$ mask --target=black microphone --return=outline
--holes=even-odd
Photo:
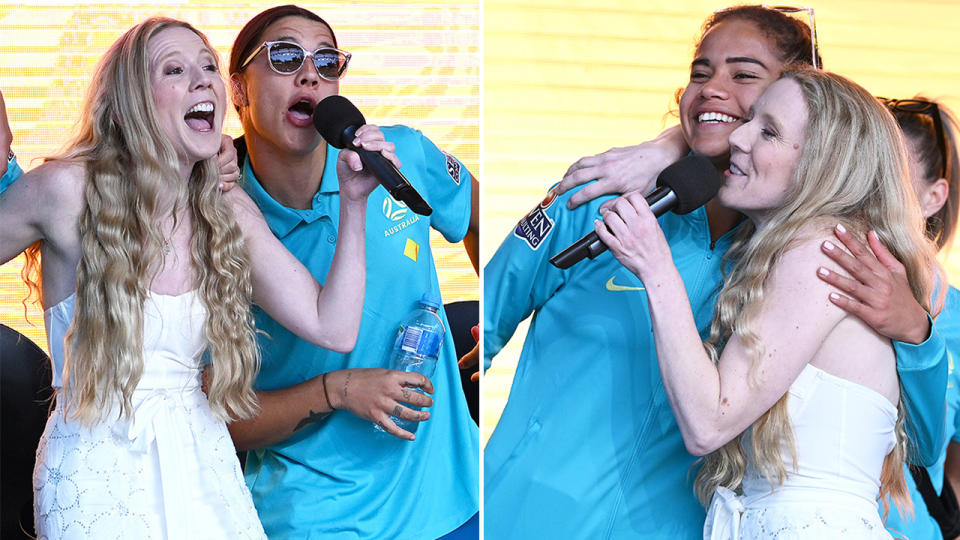
[[[415,213],[426,216],[430,215],[433,210],[398,169],[378,152],[373,152],[352,146],[356,131],[366,122],[363,115],[345,96],[333,95],[325,98],[318,103],[313,114],[313,121],[316,128],[325,140],[338,149],[348,149],[358,153],[365,168],[376,177],[379,182],[390,194],[393,198],[404,203]]]
[[[723,177],[709,159],[703,156],[692,155],[683,158],[663,170],[658,177],[657,182],[658,188],[645,197],[654,215],[658,217],[672,209],[676,214],[686,214],[705,204],[717,194]],[[593,259],[608,249],[599,238],[596,232],[592,231],[564,250],[550,259],[551,264],[561,269],[566,269],[587,257]]]

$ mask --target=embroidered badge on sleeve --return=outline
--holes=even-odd
[[[554,225],[553,221],[545,211],[545,210],[551,206],[556,199],[555,189],[551,189],[543,200],[530,212],[525,217],[521,219],[513,233],[527,242],[531,249],[537,250],[541,243],[550,233]]]
[[[461,166],[458,160],[449,154],[445,152],[442,153],[446,156],[446,169],[448,173],[453,180],[458,186],[460,183],[460,178]]]

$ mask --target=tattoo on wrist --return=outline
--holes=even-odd
[[[302,428],[309,425],[320,421],[329,416],[330,412],[320,412],[310,411],[308,415],[304,418],[295,426],[293,430],[294,432],[298,431]]]
[[[348,395],[348,388],[353,372],[349,370],[346,375],[342,392],[344,404],[346,402]]]

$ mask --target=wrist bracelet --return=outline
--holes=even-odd
[[[332,412],[335,409],[330,400],[327,388],[326,381],[327,372],[325,372],[321,378],[323,388],[323,392],[328,405]]]

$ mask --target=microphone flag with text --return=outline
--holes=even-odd
[[[671,209],[678,214],[686,214],[705,204],[717,194],[722,180],[722,175],[708,158],[704,156],[691,155],[681,159],[663,170],[657,178],[657,188],[644,197],[654,215],[659,217]],[[595,231],[591,232],[549,260],[552,264],[559,269],[566,269],[587,257],[593,259],[608,249],[599,238]]]
[[[318,103],[314,111],[313,118],[315,127],[327,142],[338,149],[348,149],[358,153],[365,168],[376,177],[379,182],[390,194],[393,198],[404,203],[414,212],[428,217],[433,211],[430,206],[397,168],[397,167],[378,152],[371,152],[361,148],[357,148],[352,145],[357,129],[365,124],[365,118],[352,102],[340,95],[333,95],[325,98]]]

